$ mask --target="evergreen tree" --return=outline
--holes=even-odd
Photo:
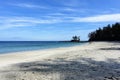
[[[115,23],[117,24],[113,24],[111,27],[110,24],[105,27],[101,28],[103,29],[100,28],[97,30],[93,32],[89,33],[88,38],[89,36],[89,41],[120,41],[120,23]]]

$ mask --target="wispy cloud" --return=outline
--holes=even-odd
[[[104,15],[98,15],[90,17],[86,17],[80,18],[82,17],[77,17],[73,18],[73,20],[71,21],[76,22],[115,22],[120,21],[120,14],[108,14]]]
[[[47,9],[47,7],[39,5],[28,3],[19,3],[17,4],[11,4],[11,5],[19,7],[28,8],[38,8],[43,9]]]
[[[56,23],[61,21],[58,19],[42,19],[30,17],[0,17],[0,25],[1,25],[0,29],[3,29],[15,27],[21,27],[30,26],[34,26],[42,24],[51,24]]]
[[[120,9],[118,8],[110,8],[111,11],[116,12],[120,12]]]
[[[87,5],[87,2],[83,2],[82,0],[82,2],[79,0],[61,0],[61,3],[66,6],[70,7],[74,7],[83,6]]]
[[[76,9],[70,8],[65,8],[61,10],[70,11],[78,11]]]
[[[64,15],[64,17],[59,16],[55,17],[53,16],[55,15],[47,17],[43,19],[42,18],[28,17],[0,17],[0,25],[1,25],[0,29],[3,29],[15,27],[20,27],[31,26],[35,26],[43,24],[50,24],[61,23],[65,22],[64,23],[66,22],[69,23],[73,22],[72,23],[84,22],[89,23],[106,22],[116,22],[120,21],[120,14],[108,14],[104,15],[99,15],[87,17],[81,17],[75,16],[77,17]]]
[[[73,23],[78,22],[84,22],[91,23],[104,22],[120,22],[120,14],[119,13],[117,14],[109,14],[97,15],[86,17],[75,16],[63,15],[61,19],[61,16],[54,17],[54,19],[59,19],[63,22],[70,22],[68,23],[73,22]],[[51,17],[52,19],[52,16]],[[58,22],[59,22],[59,21],[58,20]]]

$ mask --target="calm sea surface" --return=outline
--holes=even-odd
[[[0,41],[0,54],[2,54],[14,52],[24,51],[39,50],[46,49],[55,48],[64,47],[68,47],[72,46],[86,44],[84,43],[79,43],[65,42],[51,41]]]

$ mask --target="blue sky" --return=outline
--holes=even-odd
[[[70,40],[72,36],[77,35],[81,37],[81,40],[88,40],[88,32],[89,34],[92,30],[93,31],[99,27],[103,27],[108,24],[112,24],[116,22],[120,22],[120,0],[0,0],[0,41],[25,41],[25,40],[29,41],[33,40],[36,41],[40,41],[63,40]]]

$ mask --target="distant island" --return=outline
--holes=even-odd
[[[116,23],[111,25],[110,24],[105,27],[97,29],[97,30],[90,33],[89,32],[88,38],[89,36],[89,41],[120,41],[120,23]]]
[[[80,36],[73,36],[71,41],[69,42],[80,42]]]

